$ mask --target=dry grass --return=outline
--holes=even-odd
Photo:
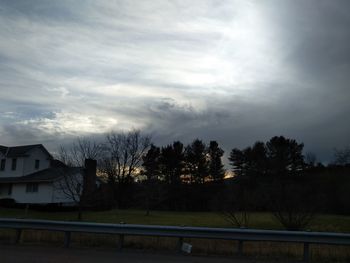
[[[303,254],[303,244],[270,242],[244,242],[244,255],[250,258],[261,259],[272,259],[277,260],[281,259],[296,260],[301,259]],[[236,256],[238,241],[215,240],[186,238],[182,241],[192,244],[192,254],[203,255],[215,255]],[[178,238],[154,237],[126,236],[124,240],[124,248],[151,250],[176,251],[178,244]],[[312,261],[319,262],[350,262],[350,251],[348,247],[344,246],[311,245],[310,250]],[[119,236],[115,235],[76,233],[72,233],[71,242],[71,247],[93,247],[118,248]],[[46,246],[63,246],[64,234],[59,232],[24,230],[20,242],[38,244]],[[14,242],[15,230],[2,230],[0,233],[0,242],[5,243]]]

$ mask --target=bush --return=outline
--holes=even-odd
[[[14,207],[16,205],[16,201],[14,199],[10,198],[3,198],[1,199],[0,200],[0,206],[5,207]]]
[[[315,215],[315,213],[318,209],[319,200],[318,199],[318,195],[312,192],[311,189],[300,184],[290,182],[288,183],[282,183],[278,185],[275,185],[275,189],[272,195],[271,203],[273,206],[273,214],[276,219],[288,230],[304,230],[308,227]]]

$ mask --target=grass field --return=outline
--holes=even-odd
[[[172,225],[179,226],[183,225],[190,226],[217,227],[233,227],[220,214],[211,212],[183,212],[161,211],[153,211],[148,217],[143,210],[111,210],[102,212],[88,211],[83,213],[83,221],[107,223],[118,223],[122,222],[130,224]],[[334,215],[317,215],[310,226],[310,231],[344,232],[350,233],[350,216]],[[0,208],[0,217],[25,218],[56,220],[76,220],[77,216],[77,212],[42,212],[30,210],[26,214],[24,209],[10,209]],[[283,227],[275,220],[271,214],[267,213],[251,213],[249,228],[268,229],[283,229]]]
[[[185,212],[153,211],[148,217],[143,210],[112,210],[111,211],[93,212],[83,212],[83,221],[109,223],[148,224],[161,225],[219,227],[233,227],[220,215],[216,213],[204,212]],[[302,244],[294,244],[263,242],[246,242],[244,249],[245,254],[252,257],[294,258],[300,258],[302,254]],[[345,232],[350,233],[350,216],[332,215],[318,215],[312,223],[310,227],[310,231]],[[8,209],[0,208],[0,217],[24,218],[58,220],[76,220],[77,216],[77,212],[42,212],[29,210],[26,214],[24,209]],[[233,255],[237,245],[235,241],[205,240],[190,239],[185,241],[193,244],[193,253],[203,254],[207,253],[214,254],[218,254]],[[336,246],[319,246],[313,245],[311,251],[313,259],[318,261],[335,262],[346,262],[350,261],[350,252],[348,247]],[[125,243],[127,247],[146,249],[152,249],[157,248],[173,250],[177,244],[177,240],[173,238],[139,237],[126,237]],[[72,238],[75,245],[80,246],[116,246],[118,237],[109,235],[79,234],[74,234]],[[59,233],[40,231],[25,231],[21,241],[28,242],[36,242],[62,245],[63,234]],[[269,213],[252,213],[250,216],[250,223],[249,228],[268,229],[284,229]],[[9,230],[2,230],[0,233],[0,239],[6,241],[13,239],[13,231]]]

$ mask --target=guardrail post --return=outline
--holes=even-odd
[[[124,240],[124,236],[125,235],[121,234],[119,235],[118,248],[120,251],[123,247]]]
[[[67,231],[65,233],[64,242],[64,246],[65,248],[69,248],[70,244],[71,234],[71,232]]]
[[[243,254],[243,240],[238,240],[237,254],[238,256],[242,256]]]
[[[15,244],[18,244],[20,241],[21,237],[22,229],[16,229],[15,242]]]
[[[309,243],[304,243],[303,256],[303,260],[304,262],[308,262],[309,260],[310,253],[309,248]]]

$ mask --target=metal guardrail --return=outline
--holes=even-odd
[[[74,232],[97,233],[104,234],[114,234],[119,235],[119,248],[122,248],[125,235],[144,236],[171,237],[179,238],[179,248],[184,238],[220,239],[225,240],[238,240],[237,254],[243,255],[243,241],[264,241],[304,243],[304,252],[303,257],[304,261],[309,261],[309,244],[316,244],[350,245],[350,234],[321,232],[284,231],[272,230],[241,229],[221,228],[193,227],[188,227],[149,225],[119,224],[90,223],[84,222],[57,221],[41,220],[13,219],[0,219],[0,228],[16,229],[16,234],[15,243],[19,242],[23,230],[36,230],[59,231],[65,233],[64,246],[69,248],[71,233]]]

